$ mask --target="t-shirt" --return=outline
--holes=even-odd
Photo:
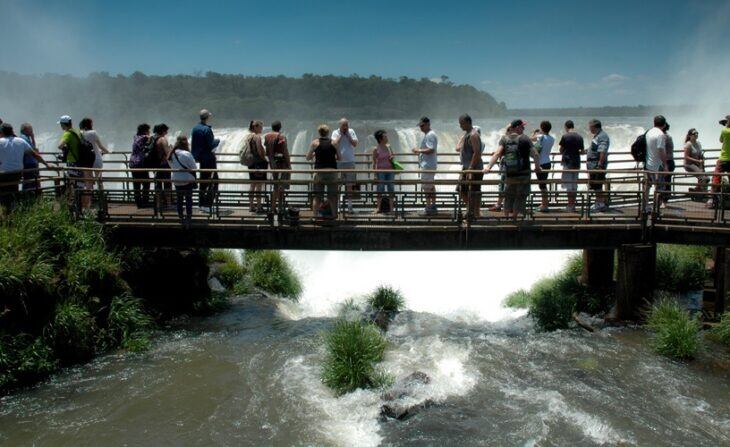
[[[580,153],[585,149],[583,137],[579,134],[571,131],[562,136],[559,144],[562,149],[562,165],[567,169],[580,169]]]
[[[674,160],[674,143],[673,139],[671,135],[667,133],[666,136],[666,148],[667,160]]]
[[[37,159],[33,156],[29,154],[26,154],[23,161],[24,169],[35,169],[39,167],[39,163]],[[33,146],[31,137],[21,133],[20,137],[26,141],[31,147]]]
[[[0,173],[5,173],[18,172],[23,170],[23,159],[26,154],[33,154],[33,149],[24,139],[17,137],[4,137],[0,139]]]
[[[177,149],[170,157],[168,161],[170,167],[173,171],[171,177],[172,181],[177,185],[184,185],[195,181],[196,179],[194,172],[197,168],[197,166],[193,156],[189,151]]]
[[[79,160],[79,153],[80,148],[81,136],[75,129],[70,129],[72,130],[65,131],[61,137],[61,141],[67,145],[67,163],[77,163]]]
[[[722,144],[721,152],[719,157],[719,161],[724,161],[722,162],[730,161],[730,128],[725,127],[721,132],[720,141]]]
[[[645,168],[651,171],[660,171],[663,165],[660,153],[666,151],[666,135],[662,130],[656,127],[652,127],[646,134],[647,150]]]
[[[438,165],[437,156],[438,139],[436,133],[431,129],[424,137],[420,145],[420,149],[432,149],[434,153],[422,154],[424,153],[419,154],[419,165],[421,169],[428,170],[436,170]]]
[[[689,157],[700,160],[704,159],[702,146],[699,141],[693,144],[690,140],[684,146],[685,150],[689,149]],[[685,160],[685,165],[697,165],[697,163],[690,162]]]
[[[88,130],[84,131],[80,131],[86,141],[92,145],[97,157],[101,157],[101,151],[100,147],[99,138],[95,130]]]
[[[508,142],[511,140],[517,139],[519,156],[520,158],[520,165],[519,172],[515,173],[507,173],[506,177],[516,177],[529,176],[531,171],[530,168],[530,158],[533,145],[532,140],[524,134],[520,135],[514,133],[502,137],[498,144],[506,149]],[[506,153],[502,155],[504,160]]]
[[[587,169],[606,169],[608,161],[607,154],[603,165],[599,164],[601,152],[608,153],[610,142],[608,135],[602,130],[597,134],[596,134],[592,140],[590,149],[589,149],[587,157]]]
[[[352,144],[348,138],[344,137],[340,138],[341,134],[339,128],[332,133],[331,139],[334,141],[339,139],[340,162],[349,163],[355,162],[355,148]],[[355,133],[353,129],[348,129],[350,138],[356,142],[358,141]]]
[[[540,160],[540,165],[550,164],[551,162],[550,156],[555,140],[551,135],[548,134],[538,135],[537,139],[536,144],[539,148]]]

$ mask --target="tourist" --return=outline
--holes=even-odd
[[[531,139],[524,134],[524,130],[527,123],[519,119],[513,121],[510,126],[511,132],[500,140],[497,148],[484,172],[489,172],[499,159],[503,159],[505,178],[504,201],[504,217],[516,219],[519,214],[525,214],[525,203],[530,191],[530,156],[534,159],[536,173],[541,173],[540,159],[534,147]]]
[[[595,119],[590,121],[588,125],[589,130],[593,137],[587,156],[587,169],[594,172],[589,172],[589,188],[596,193],[595,202],[591,209],[592,212],[604,212],[608,210],[608,205],[607,194],[603,191],[606,178],[606,172],[608,161],[608,152],[610,145],[610,138],[602,128],[602,124],[599,120]]]
[[[564,127],[565,131],[559,143],[560,149],[560,154],[562,155],[561,164],[563,170],[562,177],[562,186],[566,191],[568,204],[565,211],[571,213],[576,213],[576,199],[579,173],[574,171],[580,170],[581,164],[581,156],[585,151],[584,140],[582,136],[575,131],[574,121],[570,120],[566,120]]]
[[[330,137],[330,130],[327,125],[323,124],[318,127],[319,138],[312,141],[311,146],[305,158],[310,161],[314,159],[314,170],[328,170],[325,172],[317,172],[314,177],[313,186],[313,210],[315,214],[325,217],[337,218],[338,203],[338,179],[336,170],[338,167],[337,163],[340,158],[340,151],[338,146],[334,145]],[[323,194],[326,188],[327,200],[323,200]]]
[[[412,149],[413,153],[417,154],[419,159],[419,168],[423,171],[436,171],[438,168],[437,149],[438,145],[438,139],[436,134],[431,128],[430,118],[424,116],[419,121],[418,126],[424,136],[419,147]],[[425,208],[424,213],[427,215],[434,215],[438,212],[436,203],[435,172],[421,172],[420,177],[422,184],[422,189],[425,195]]]
[[[76,190],[82,191],[80,199],[80,205],[82,210],[90,208],[91,202],[91,195],[89,191],[93,188],[92,177],[91,172],[87,170],[73,169],[81,166],[81,152],[82,136],[79,131],[73,128],[71,116],[65,115],[59,119],[58,123],[63,131],[60,144],[57,148],[65,154],[66,164],[68,169],[67,173],[71,181],[72,187]]]
[[[261,205],[262,193],[267,176],[266,172],[260,172],[260,170],[265,170],[269,167],[266,157],[266,151],[263,144],[261,136],[263,129],[263,121],[251,120],[249,126],[250,134],[245,138],[253,156],[253,163],[248,166],[249,171],[249,177],[254,183],[250,183],[249,196],[249,210],[258,214],[262,214],[266,212]]]
[[[666,138],[666,147],[665,151],[666,155],[666,163],[663,170],[667,172],[662,177],[662,189],[664,192],[661,196],[661,203],[663,207],[667,206],[671,194],[672,184],[671,186],[672,178],[672,174],[676,167],[674,159],[674,142],[672,137],[669,133],[670,125],[666,124],[664,131]]]
[[[701,143],[698,139],[699,133],[694,127],[688,131],[685,139],[684,152],[684,169],[689,173],[694,174],[698,181],[697,188],[690,188],[691,192],[706,191],[709,179],[705,172],[705,163],[704,154]]]
[[[0,207],[4,209],[6,213],[12,210],[18,195],[18,188],[24,167],[24,156],[30,156],[42,163],[47,167],[50,167],[25,139],[15,136],[13,127],[8,123],[3,123],[0,127]]]
[[[145,123],[138,125],[136,134],[133,139],[132,152],[129,161],[129,167],[133,171],[131,173],[133,181],[132,183],[133,187],[135,203],[138,209],[146,208],[150,207],[149,198],[150,185],[149,178],[149,171],[145,170],[145,154],[149,141],[151,128],[149,124]]]
[[[646,188],[647,200],[647,212],[652,212],[648,205],[649,199],[649,193],[652,186],[656,186],[657,192],[664,190],[661,183],[663,179],[661,173],[667,165],[667,138],[665,132],[667,124],[665,117],[661,115],[654,117],[654,127],[646,133],[646,142],[647,146],[646,155],[645,169],[649,174],[649,181]]]
[[[31,191],[38,197],[42,193],[39,179],[40,175],[38,161],[34,155],[25,155],[23,162],[24,167],[23,174],[23,191]],[[36,154],[39,154],[34,134],[34,130],[31,124],[27,123],[23,123],[20,127],[20,137],[22,138],[29,144]]]
[[[99,170],[103,169],[103,155],[111,153],[103,143],[102,143],[97,133],[93,128],[93,120],[90,118],[83,118],[79,124],[80,131],[86,141],[92,144],[95,154],[95,158],[93,168],[100,171],[93,171],[92,174],[97,180],[99,190],[103,190],[103,184],[101,181],[102,172]]]
[[[376,173],[377,184],[376,207],[375,213],[388,212],[395,210],[394,180],[393,163],[392,165],[393,154],[388,144],[389,142],[386,130],[378,130],[373,134],[378,145],[373,149],[372,156],[373,170],[380,171]],[[386,189],[389,195],[387,203],[382,196]]]
[[[339,122],[339,127],[332,134],[332,142],[338,149],[341,156],[338,162],[338,170],[354,171],[356,168],[355,149],[358,144],[358,140],[354,130],[349,127],[349,122],[346,118],[342,118]],[[347,207],[347,212],[354,213],[352,201],[355,197],[355,193],[357,178],[356,172],[342,172],[342,179],[345,184],[345,198],[344,203]]]
[[[500,179],[498,187],[498,195],[496,203],[488,207],[488,211],[493,212],[501,212],[503,208],[505,181],[506,176],[504,170],[503,159],[501,156],[499,159],[499,165]],[[511,125],[507,125],[507,126],[502,134],[502,138],[503,137],[512,133]]]
[[[461,198],[467,209],[467,220],[476,219],[480,218],[481,192],[481,183],[483,179],[483,162],[481,157],[484,146],[481,140],[479,132],[473,125],[472,119],[467,113],[459,117],[459,124],[464,133],[456,150],[460,153],[460,158],[462,171],[480,171],[475,173],[461,172],[459,189]]]
[[[553,125],[548,121],[542,121],[540,124],[540,129],[536,129],[533,133],[531,139],[534,143],[539,157],[541,172],[535,173],[539,184],[539,188],[541,192],[541,205],[537,211],[547,212],[549,203],[548,184],[547,186],[548,172],[551,168],[551,152],[556,140],[550,134]]]
[[[215,138],[211,127],[208,123],[213,114],[205,108],[199,112],[200,121],[193,129],[191,135],[191,152],[195,159],[200,165],[200,177],[201,183],[200,187],[199,204],[200,210],[207,214],[211,213],[213,203],[218,190],[218,184],[217,161],[215,151],[220,145],[220,140]]]
[[[148,148],[147,157],[145,163],[147,168],[151,169],[155,169],[155,194],[159,209],[163,209],[170,205],[172,201],[172,188],[170,167],[168,163],[168,156],[171,151],[170,145],[167,139],[169,128],[166,124],[162,123],[154,126],[150,144],[155,146]]]
[[[720,142],[722,145],[720,155],[716,164],[712,184],[712,192],[717,193],[722,191],[720,188],[723,181],[730,180],[727,176],[722,176],[718,174],[730,172],[730,115],[726,115],[725,119],[718,121],[725,128],[723,128],[720,135]],[[715,195],[707,202],[708,207],[716,207],[718,202],[717,197]],[[725,198],[724,200],[730,201],[730,198]]]
[[[271,169],[278,170],[290,170],[292,169],[287,139],[281,132],[282,125],[280,121],[274,121],[271,126],[271,131],[264,135],[264,144],[268,158],[271,164]],[[274,183],[272,197],[272,211],[278,212],[280,216],[284,212],[285,206],[285,191],[290,187],[289,183]],[[274,172],[272,176],[273,181],[289,182],[291,178],[291,174],[287,172],[278,173]]]
[[[175,187],[176,193],[176,205],[178,216],[184,224],[188,224],[192,216],[193,200],[193,191],[196,186],[196,172],[197,166],[194,158],[189,151],[189,142],[187,136],[183,134],[178,136],[174,145],[167,158],[168,163],[172,171],[171,179]],[[185,215],[183,212],[183,201],[185,206]]]

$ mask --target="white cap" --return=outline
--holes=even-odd
[[[72,118],[68,115],[62,115],[57,123],[58,124],[67,124],[65,125],[71,124],[72,120]]]

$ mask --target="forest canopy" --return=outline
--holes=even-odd
[[[489,94],[468,85],[455,85],[444,75],[435,82],[426,78],[418,80],[405,77],[396,80],[376,76],[364,77],[353,75],[348,77],[307,74],[297,78],[281,76],[270,77],[223,74],[209,72],[203,75],[147,75],[138,71],[128,76],[94,72],[85,78],[54,74],[35,76],[0,71],[0,117],[9,120],[35,120],[42,124],[54,123],[58,116],[69,113],[72,117],[92,116],[98,124],[113,123],[129,127],[144,121],[186,125],[197,119],[197,111],[204,107],[213,111],[218,126],[240,126],[252,119],[332,120],[345,116],[355,119],[414,119],[422,115],[438,118],[454,118],[465,112],[480,118],[503,116],[506,112],[505,103],[499,103]]]

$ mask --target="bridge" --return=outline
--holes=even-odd
[[[730,188],[724,187],[715,192],[695,189],[697,178],[679,168],[669,179],[651,187],[650,176],[636,165],[628,153],[611,153],[611,167],[603,186],[609,209],[605,212],[592,211],[598,193],[587,186],[590,171],[580,170],[575,211],[566,212],[567,194],[560,186],[562,170],[551,169],[547,180],[538,181],[533,178],[525,215],[516,220],[486,209],[498,200],[501,180],[498,172],[488,173],[480,183],[482,216],[478,218],[469,217],[458,193],[460,167],[456,154],[441,154],[435,182],[438,213],[423,214],[424,197],[414,154],[395,154],[406,170],[395,171],[395,203],[392,212],[375,214],[378,182],[365,154],[360,154],[356,170],[359,188],[351,212],[341,211],[336,219],[324,218],[312,211],[312,189],[314,170],[302,155],[294,155],[290,180],[273,180],[271,175],[281,171],[267,170],[269,180],[262,182],[249,180],[247,170],[239,165],[236,154],[220,154],[217,180],[198,180],[199,185],[209,184],[219,189],[209,213],[196,208],[189,224],[181,222],[174,207],[174,193],[164,189],[164,181],[154,181],[154,170],[130,170],[127,165],[128,155],[121,153],[106,162],[107,168],[93,173],[98,175],[93,192],[74,190],[68,198],[78,206],[83,195],[92,195],[99,221],[106,225],[113,240],[120,244],[158,247],[335,250],[486,250],[584,249],[587,282],[599,285],[614,284],[614,258],[618,258],[617,293],[628,314],[635,311],[639,297],[650,295],[656,255],[655,243],[706,245],[716,247],[714,309],[721,312],[730,286],[730,216]],[[62,194],[66,181],[65,168],[58,174],[50,173],[43,177],[44,193]],[[134,199],[134,183],[150,188],[150,206],[138,208]],[[271,207],[272,191],[282,186],[285,206],[299,211],[279,213]],[[254,194],[262,202],[264,213],[249,210],[249,192],[254,184],[260,184],[263,190]],[[550,203],[546,213],[537,210],[541,198],[540,183],[547,187]],[[148,171],[149,179],[131,178],[134,171]],[[708,209],[704,203],[713,197],[719,206]],[[668,194],[667,206],[660,206],[662,194]],[[709,150],[708,174],[715,159]],[[194,192],[195,204],[200,193],[199,189]],[[345,191],[341,181],[338,190]]]

